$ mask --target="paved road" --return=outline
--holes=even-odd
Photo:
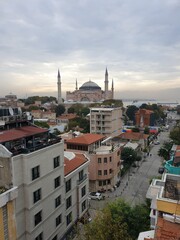
[[[91,200],[90,205],[90,212],[92,216],[96,213],[97,210],[101,210],[106,204],[107,202],[112,201],[113,201],[118,198],[121,198],[130,203],[132,206],[144,202],[146,198],[146,193],[151,179],[159,175],[158,173],[158,169],[162,164],[162,160],[157,154],[160,147],[163,143],[165,141],[167,141],[169,133],[170,132],[162,132],[158,138],[159,143],[160,141],[160,145],[153,145],[151,151],[151,156],[146,157],[145,161],[142,160],[140,164],[139,168],[131,168],[130,172],[127,173],[123,178],[119,187],[113,192],[111,192],[105,193],[107,199],[99,201],[95,200]]]

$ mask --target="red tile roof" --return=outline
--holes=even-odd
[[[124,132],[126,133],[122,133],[122,134],[118,136],[122,139],[126,139],[135,140],[139,140],[143,138],[143,139],[147,139],[149,135],[147,134],[142,134],[139,132]]]
[[[69,159],[65,157],[64,160],[64,172],[65,176],[67,175],[82,165],[88,161],[86,157],[85,158],[84,154],[75,154],[75,158],[74,158],[70,160]]]
[[[0,143],[7,142],[7,141],[11,141],[25,137],[31,136],[34,135],[41,133],[49,132],[48,131],[48,129],[38,128],[40,127],[29,126],[25,126],[23,127],[9,130],[1,131],[0,132]]]
[[[65,142],[68,143],[72,143],[85,145],[89,145],[105,138],[105,136],[98,134],[93,134],[89,133],[87,134],[81,135],[81,136],[70,139]]]

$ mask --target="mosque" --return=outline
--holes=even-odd
[[[79,102],[98,102],[103,100],[112,99],[114,98],[114,88],[113,79],[112,82],[111,90],[109,90],[109,88],[108,71],[106,67],[104,84],[104,89],[103,91],[99,85],[94,82],[90,80],[89,81],[84,83],[78,90],[78,88],[77,79],[76,82],[76,87],[74,91],[73,92],[67,91],[66,94],[66,101]],[[58,71],[58,104],[62,103],[61,92],[61,79],[59,69]]]

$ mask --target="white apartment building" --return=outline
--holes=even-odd
[[[90,111],[90,133],[93,133],[102,134],[108,137],[109,136],[114,137],[120,135],[122,131],[122,111],[120,107],[115,108],[109,107],[99,107],[97,108],[91,108]]]
[[[88,202],[89,188],[88,167],[90,161],[89,160],[84,154],[75,154],[72,152],[64,152],[65,160],[64,162],[65,168],[64,167],[65,173],[65,199],[66,205],[65,203],[66,211],[66,222],[67,230],[71,228],[76,222],[77,220],[81,220],[81,219],[86,213],[88,209]]]
[[[3,186],[7,189],[7,193],[12,189],[16,189],[16,196],[13,197],[14,214],[12,218],[14,219],[16,227],[13,231],[16,236],[11,239],[24,240],[54,240],[65,239],[66,234],[72,226],[87,210],[87,205],[82,203],[87,201],[88,189],[88,176],[87,169],[88,161],[85,156],[77,156],[67,164],[68,170],[64,164],[64,143],[60,138],[50,134],[48,130],[34,126],[23,118],[21,119],[14,116],[9,124],[3,124],[3,127],[0,126],[0,164],[1,168],[0,177],[0,187]],[[66,182],[72,178],[72,189],[66,193]],[[72,206],[67,207],[69,195],[70,193],[72,197]],[[85,195],[81,196],[81,189],[85,186]],[[9,117],[5,117],[7,122]],[[3,199],[1,195],[0,200]]]

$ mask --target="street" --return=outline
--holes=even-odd
[[[113,201],[119,198],[121,198],[128,202],[131,206],[145,202],[146,197],[146,193],[148,189],[150,182],[151,179],[161,175],[158,173],[158,169],[162,164],[162,158],[158,156],[158,151],[164,142],[168,140],[169,132],[161,132],[159,136],[158,137],[158,141],[161,143],[158,145],[153,145],[149,156],[146,157],[146,159],[142,159],[140,163],[139,162],[139,167],[133,168],[132,166],[131,168],[121,180],[121,183],[119,187],[113,192],[109,192],[104,194],[106,196],[105,200],[98,201],[96,200],[91,200],[90,203],[90,213],[93,219],[93,217],[96,213],[97,210],[100,210],[105,207],[105,206],[108,202]]]

